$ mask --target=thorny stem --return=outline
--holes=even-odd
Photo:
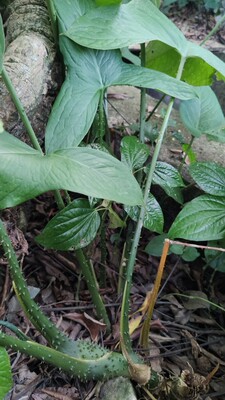
[[[31,142],[33,146],[36,150],[38,150],[43,154],[41,147],[38,141],[34,131],[28,118],[25,111],[23,106],[18,96],[9,76],[3,65],[2,73],[2,77],[5,84],[12,98],[14,104],[26,129]]]
[[[124,310],[124,315],[121,319],[120,328],[120,334],[123,342],[126,347],[126,351],[132,355],[132,348],[131,341],[129,333],[129,303],[132,280],[133,271],[134,269],[136,256],[141,234],[141,232],[146,211],[146,206],[147,202],[153,179],[153,175],[155,170],[156,164],[159,154],[164,136],[172,109],[174,101],[173,97],[169,103],[165,117],[159,133],[154,152],[150,168],[148,174],[144,192],[144,197],[143,204],[141,207],[132,244],[131,250],[127,265],[127,274],[126,279],[127,283],[123,298]],[[180,80],[186,59],[186,58],[182,56],[180,63],[177,74],[176,78]]]
[[[13,282],[17,282],[14,286],[17,296],[20,301],[21,305],[32,323],[43,335],[49,343],[51,345],[56,348],[60,346],[64,336],[56,327],[41,311],[35,302],[31,298],[27,286],[26,282],[22,275],[18,261],[10,239],[7,233],[4,224],[0,219],[0,242],[3,249],[8,262]]]

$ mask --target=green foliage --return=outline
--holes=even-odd
[[[6,395],[12,387],[13,383],[11,370],[10,361],[7,351],[2,347],[0,347],[0,400],[4,400],[4,399]]]
[[[88,148],[78,147],[62,150],[43,156],[39,151],[35,150],[6,132],[0,134],[0,153],[1,157],[0,174],[1,191],[0,194],[0,208],[11,207],[21,203],[36,196],[41,193],[51,190],[62,189],[73,191],[95,197],[104,198],[132,205],[141,204],[142,200],[142,196],[140,188],[126,166],[113,157],[104,152]],[[114,187],[121,187],[120,191],[115,190]]]
[[[68,250],[73,247],[74,249],[85,247],[94,239],[98,230],[100,223],[100,218],[97,209],[90,207],[88,199],[76,199],[56,215],[47,225],[41,234],[37,237],[37,241],[45,247],[60,250]]]
[[[181,8],[189,4],[189,3],[199,7],[199,6],[203,6],[204,7],[208,10],[212,10],[216,13],[220,10],[222,13],[224,10],[224,4],[223,0],[178,0],[163,0],[163,8],[167,9],[170,6],[175,3],[177,4],[179,8]]]

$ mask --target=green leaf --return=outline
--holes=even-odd
[[[200,255],[199,251],[195,248],[191,247],[185,247],[182,255],[182,259],[186,262],[192,262],[196,260]]]
[[[0,208],[12,207],[36,196],[44,192],[51,190],[62,189],[84,194],[89,196],[108,199],[127,204],[134,205],[142,203],[142,194],[137,182],[125,165],[113,157],[104,152],[88,148],[73,148],[59,151],[49,155],[44,156],[27,145],[6,132],[0,134],[0,155],[1,159],[0,168]]]
[[[225,119],[221,108],[216,96],[210,87],[200,87],[196,89],[199,97],[197,98],[181,102],[180,109],[180,115],[183,122],[185,126],[189,129],[193,136],[199,137],[205,133],[213,133],[215,134],[225,128]]]
[[[211,162],[196,162],[189,167],[189,171],[192,177],[201,189],[207,193],[217,196],[225,196],[225,168],[215,163]]]
[[[64,37],[61,41],[61,50],[64,56],[64,61],[67,67],[67,74],[66,79],[54,104],[52,110],[46,129],[45,142],[46,151],[50,153],[59,149],[64,149],[70,147],[77,146],[87,133],[94,119],[101,95],[109,86],[120,85],[132,85],[142,87],[149,87],[160,90],[169,95],[183,99],[189,99],[196,96],[195,89],[184,83],[162,74],[156,71],[152,71],[148,69],[127,64],[123,62],[119,51],[99,51],[83,48],[73,43]]]
[[[208,265],[213,269],[219,272],[221,272],[225,273],[225,253],[220,251],[209,249],[205,249],[204,255],[205,253],[205,259]],[[209,246],[221,248],[224,248],[225,246],[225,240],[223,239],[219,241],[211,241],[206,244]]]
[[[163,229],[164,219],[163,215],[162,210],[159,204],[152,194],[150,193],[147,201],[146,210],[143,226],[149,230],[152,231],[159,233],[162,233]],[[126,205],[125,206],[124,208],[125,210],[132,220],[137,221],[139,216],[140,211],[140,207],[136,206],[134,207],[130,207]]]
[[[129,167],[131,171],[136,170],[142,167],[145,162],[150,154],[150,150],[148,146],[146,144],[140,143],[140,142],[136,137],[132,136],[126,136],[122,139],[121,144],[121,161],[126,164]]]
[[[146,49],[146,67],[159,71],[163,72],[171,76],[175,77],[177,73],[180,64],[181,56],[174,47],[169,46],[166,44],[158,40],[148,42]],[[215,68],[206,63],[207,62],[198,57],[189,57],[186,61],[183,70],[182,75],[180,79],[190,84],[199,86],[204,85],[208,85],[212,84],[212,78],[215,72],[216,72]]]
[[[156,236],[152,239],[150,241],[146,247],[145,248],[145,252],[150,255],[158,257],[161,257],[163,249],[165,239],[168,238],[168,234],[164,233],[163,234]],[[169,250],[168,254],[172,253]]]
[[[12,376],[10,361],[7,351],[2,347],[0,347],[0,400],[3,400],[9,391],[12,387],[13,383]]]
[[[104,50],[109,49],[123,48],[136,43],[141,43],[158,40],[177,50],[184,59],[190,59],[184,67],[184,74],[188,74],[188,82],[194,81],[196,85],[208,84],[215,72],[220,72],[216,75],[220,79],[225,79],[225,64],[211,52],[191,42],[187,41],[181,31],[162,13],[154,6],[150,0],[133,0],[126,4],[118,5],[91,10],[76,20],[71,27],[65,34],[70,38],[80,45],[96,49],[100,49]],[[169,63],[174,62],[174,57],[169,59]]]
[[[215,240],[223,238],[225,234],[225,197],[216,197],[209,195],[204,195],[198,197],[186,204],[175,220],[170,229],[168,234],[171,239],[176,238],[182,238],[186,240],[198,241]]]
[[[191,149],[190,144],[184,143],[182,145],[182,149],[185,154],[185,160],[187,155],[188,159],[188,161],[190,164],[195,163],[197,159],[196,154],[192,148]]]
[[[41,234],[36,238],[37,242],[44,246],[44,247],[63,251],[68,250],[72,247],[76,249],[85,247],[95,238],[100,224],[100,218],[96,209],[90,207],[88,199],[76,199],[56,215],[46,226]]]
[[[5,41],[4,30],[3,23],[1,15],[0,16],[0,74],[1,74],[3,66],[3,61],[5,50]]]
[[[149,41],[158,39],[177,49],[181,52],[187,47],[187,42],[184,36],[178,28],[163,14],[154,6],[150,0],[133,0],[126,4],[118,5],[91,10],[74,22],[71,27],[66,33],[67,36],[76,42],[86,47],[105,50],[110,49],[122,48],[137,43],[143,43]]]
[[[154,184],[161,186],[168,196],[172,197],[173,199],[181,204],[183,203],[183,197],[180,188],[185,186],[183,182],[182,178],[180,174],[176,169],[176,168],[171,165],[164,162],[157,162],[156,164],[156,168],[153,176],[153,180]]]
[[[97,5],[100,6],[114,5],[117,4],[121,3],[122,0],[95,0]]]

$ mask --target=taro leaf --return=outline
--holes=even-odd
[[[131,171],[136,170],[142,167],[145,162],[150,154],[150,150],[148,146],[145,144],[140,142],[136,137],[132,136],[126,136],[122,139],[121,144],[121,161],[126,164],[130,169]]]
[[[2,347],[0,347],[0,400],[4,399],[6,395],[12,387],[13,383],[11,370],[10,361],[7,351]]]
[[[100,218],[96,209],[90,207],[88,199],[77,199],[72,202],[55,216],[51,220],[44,229],[40,235],[36,237],[37,242],[47,248],[65,251],[70,249],[72,247],[76,249],[86,247],[96,236],[100,223]]]
[[[181,204],[183,203],[183,197],[180,188],[185,186],[183,182],[182,178],[178,171],[171,165],[164,162],[157,162],[156,164],[156,168],[153,176],[153,180],[154,184],[159,184],[157,185],[161,186],[168,196],[172,197],[173,199]]]
[[[180,109],[180,115],[183,122],[185,126],[189,129],[193,136],[199,137],[205,133],[214,133],[215,136],[217,131],[218,132],[225,128],[225,119],[221,108],[217,98],[215,94],[210,87],[197,87],[196,90],[198,94],[198,98],[193,99],[181,102]]]
[[[64,150],[48,155],[44,156],[27,145],[6,132],[0,134],[0,155],[1,159],[0,168],[0,208],[11,207],[23,202],[49,190],[62,189],[81,193],[89,196],[108,199],[127,204],[134,205],[142,203],[142,194],[137,182],[125,165],[113,157],[103,152],[88,148],[75,148]]]
[[[196,162],[189,167],[189,171],[192,177],[201,189],[207,193],[212,194],[215,196],[225,196],[225,168],[215,163],[211,162]]]
[[[204,71],[205,79],[210,79],[215,71],[220,72],[217,75],[218,79],[225,79],[225,64],[211,52],[191,42],[187,41],[181,31],[162,13],[154,6],[150,0],[133,0],[126,4],[118,5],[93,9],[88,12],[76,20],[65,34],[77,43],[83,46],[101,50],[120,48],[126,47],[132,44],[158,40],[177,50],[184,59],[192,58],[186,68],[187,74],[197,81],[196,85],[201,85],[202,71]],[[213,68],[205,68],[204,62]],[[169,58],[169,63],[173,60],[173,58]],[[201,71],[200,74],[197,70]]]
[[[186,100],[196,96],[195,89],[183,82],[177,80],[159,72],[136,66],[127,64],[123,62],[119,51],[99,51],[83,48],[70,41],[64,37],[61,41],[61,47],[64,57],[64,61],[67,66],[67,74],[66,79],[54,104],[47,126],[45,140],[46,151],[50,153],[59,149],[64,149],[70,147],[77,146],[85,136],[91,125],[94,119],[102,92],[110,86],[117,85],[133,85],[141,87],[149,87],[160,90],[171,96]]]
[[[225,197],[217,197],[210,195],[202,195],[187,203],[177,217],[169,230],[168,235],[171,239],[176,238],[182,238],[186,240],[196,241],[215,240],[223,238],[225,234]]]
[[[151,231],[157,232],[158,233],[162,233],[163,229],[164,219],[163,214],[161,208],[159,204],[152,194],[150,193],[147,201],[145,217],[144,218],[144,224],[143,222],[144,227]],[[124,206],[125,210],[132,220],[137,221],[139,216],[140,211],[140,207],[136,206],[134,207],[130,207],[126,205]]]
[[[4,32],[3,23],[1,15],[0,16],[0,74],[1,74],[3,66],[3,61],[5,49],[5,39]]]

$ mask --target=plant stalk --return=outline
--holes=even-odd
[[[140,109],[140,126],[139,139],[141,143],[144,143],[145,139],[145,127],[146,119],[145,121],[146,115],[146,88],[141,88],[141,92]],[[145,58],[146,60],[145,53],[145,43],[142,43],[141,46],[141,66],[144,67],[145,67]]]
[[[18,96],[9,76],[3,65],[2,73],[2,77],[5,84],[10,94],[14,104],[26,129],[29,137],[32,144],[35,149],[40,151],[43,155],[43,152],[40,145],[38,141],[35,133],[27,116],[23,106]]]
[[[203,46],[215,33],[219,30],[221,26],[225,21],[225,13],[222,18],[218,21],[214,27],[204,39],[200,44],[200,46]]]
[[[52,31],[54,39],[56,45],[58,45],[58,34],[57,21],[55,8],[52,0],[46,0],[47,7],[49,15]]]
[[[154,153],[152,159],[151,165],[148,173],[144,193],[144,197],[143,204],[141,207],[132,244],[131,250],[127,265],[126,288],[124,292],[123,299],[123,306],[124,314],[120,324],[120,335],[128,353],[132,356],[132,346],[130,337],[129,332],[129,302],[130,294],[132,283],[132,277],[139,243],[145,215],[146,211],[146,206],[147,202],[153,179],[154,172],[161,147],[170,116],[173,107],[174,99],[173,97],[169,103],[166,114],[157,139]],[[187,58],[182,57],[177,74],[177,79],[181,78],[182,73],[186,59]]]

